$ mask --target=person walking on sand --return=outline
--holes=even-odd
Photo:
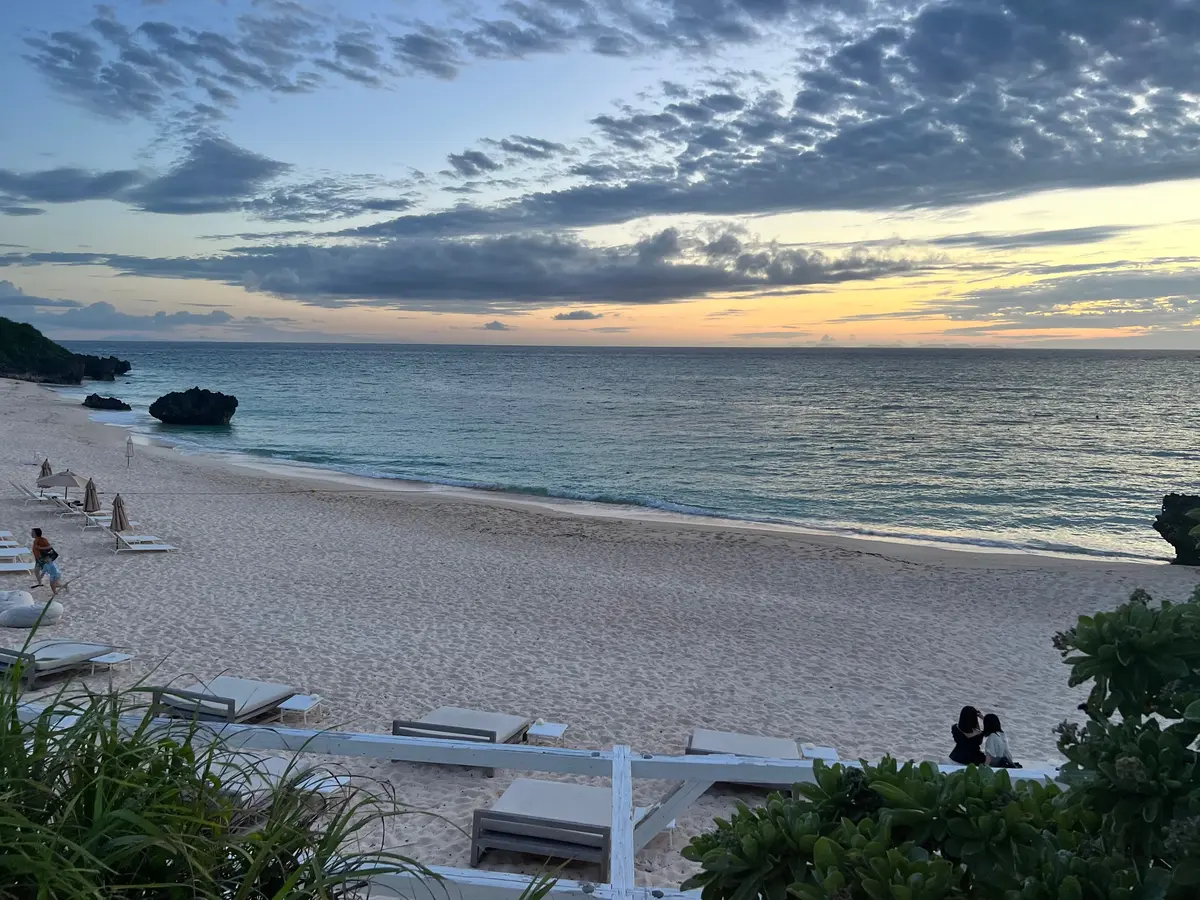
[[[47,558],[43,566],[43,573],[48,577],[51,590],[51,599],[56,598],[57,594],[60,590],[65,590],[66,585],[62,583],[62,578],[61,573],[55,561],[51,559]]]
[[[31,553],[34,557],[36,583],[33,588],[43,587],[44,567],[47,561],[52,562],[58,557],[48,538],[44,537],[41,528],[34,527],[31,531],[32,540]]]

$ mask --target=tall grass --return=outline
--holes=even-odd
[[[0,898],[167,898],[225,898],[235,900],[365,897],[371,876],[404,872],[430,875],[411,859],[370,846],[368,840],[391,817],[407,813],[383,792],[355,788],[320,796],[308,788],[312,774],[293,764],[283,778],[265,783],[260,757],[227,748],[207,727],[182,722],[164,728],[131,693],[84,691],[73,697],[60,690],[31,721],[28,708],[21,719],[19,669],[15,667],[0,682]]]

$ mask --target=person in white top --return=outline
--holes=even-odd
[[[986,714],[983,719],[983,731],[984,739],[982,747],[988,766],[998,768],[1016,768],[1020,766],[1013,761],[1006,736],[1003,732],[1001,722],[996,714]]]

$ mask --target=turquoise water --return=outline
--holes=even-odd
[[[1165,491],[1197,488],[1196,430],[1186,408],[1197,354],[1184,352],[880,350],[731,350],[506,348],[405,345],[279,345],[87,342],[73,349],[116,354],[134,362],[132,375],[100,388],[133,404],[135,412],[96,416],[195,450],[301,463],[351,473],[644,506],[690,513],[791,523],[822,530],[1004,547],[1163,558],[1170,550],[1149,527]],[[236,394],[241,406],[228,429],[184,429],[159,426],[144,410],[157,395],[195,385]]]

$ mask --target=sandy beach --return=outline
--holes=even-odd
[[[1163,598],[1184,599],[1200,578],[1195,571],[1161,565],[974,552],[793,534],[777,529],[580,512],[564,505],[437,489],[296,476],[142,445],[126,468],[124,430],[90,422],[84,410],[35,385],[2,380],[0,391],[0,527],[21,535],[40,525],[51,538],[70,586],[65,621],[48,634],[108,641],[132,648],[140,667],[117,681],[228,673],[290,683],[326,698],[323,726],[386,733],[393,717],[414,717],[443,704],[509,712],[569,723],[566,746],[592,749],[622,743],[647,752],[681,753],[693,726],[792,737],[838,748],[844,758],[896,756],[941,760],[950,749],[949,726],[964,702],[1000,714],[1017,759],[1055,759],[1053,728],[1080,702],[1049,639],[1080,615],[1119,604],[1137,586]],[[502,770],[491,780],[472,770],[357,761],[350,768],[392,782],[403,802],[445,818],[407,818],[386,839],[427,864],[466,866],[471,811],[494,800],[517,773]],[[169,555],[114,554],[112,538],[21,503],[9,479],[32,487],[40,459],[95,479],[105,501],[119,491],[140,528],[182,548]],[[644,884],[675,885],[691,871],[677,849],[751,791],[717,789],[681,817],[674,849],[660,836],[637,859]],[[485,868],[535,872],[537,860],[494,854]],[[635,799],[652,803],[664,784],[635,784]],[[18,647],[26,632],[3,629],[0,643]],[[3,576],[2,589],[28,588],[26,576]]]

